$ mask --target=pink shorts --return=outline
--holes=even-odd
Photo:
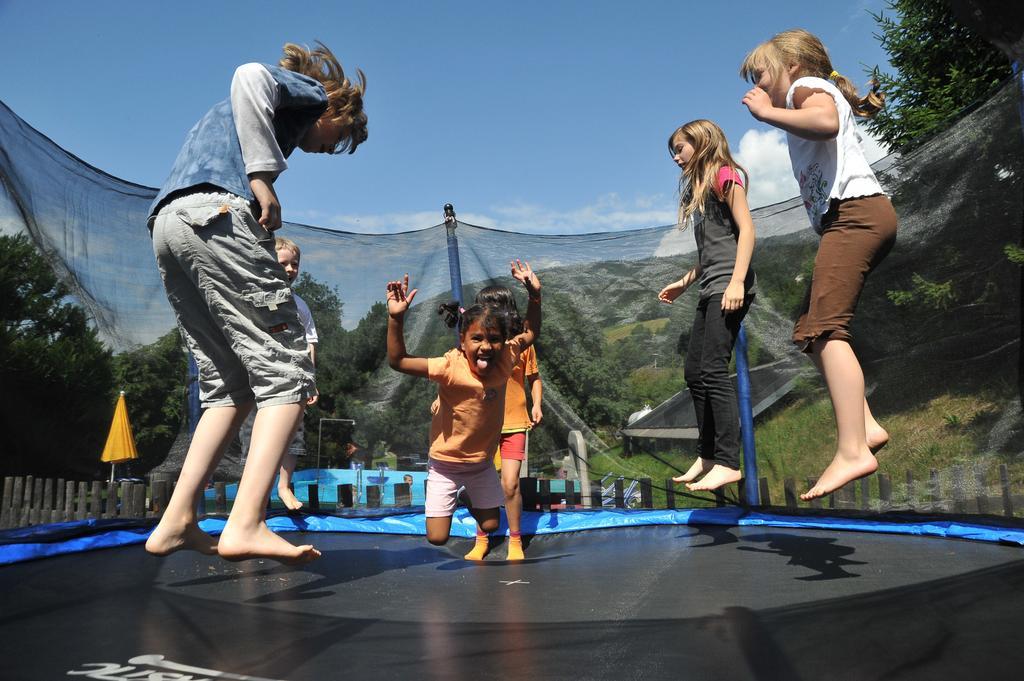
[[[500,443],[500,457],[504,459],[523,461],[525,457],[527,434],[525,430],[520,432],[502,433]]]
[[[474,508],[482,509],[497,508],[503,504],[505,497],[496,471],[491,460],[470,464],[447,462],[430,459],[427,480],[425,507],[425,517],[448,517],[453,515],[457,504],[457,495],[459,488],[464,486]]]

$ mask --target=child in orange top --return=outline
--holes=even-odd
[[[411,375],[429,378],[439,384],[439,408],[432,418],[430,437],[430,468],[427,485],[426,512],[427,539],[431,544],[442,545],[448,541],[459,487],[464,485],[472,501],[470,511],[478,524],[478,534],[496,531],[499,523],[500,506],[504,498],[490,459],[498,444],[503,421],[506,383],[521,353],[533,343],[541,329],[540,282],[527,263],[514,261],[511,274],[526,287],[529,297],[525,329],[510,339],[506,317],[496,310],[476,305],[458,315],[461,346],[441,356],[430,359],[408,355],[404,340],[404,316],[417,291],[409,289],[408,275],[401,281],[390,281],[387,286],[388,322],[387,345],[389,365],[394,369]],[[478,559],[483,557],[472,552],[469,559]]]
[[[522,560],[524,556],[520,532],[520,524],[522,513],[522,499],[519,487],[520,472],[526,451],[527,432],[544,418],[541,406],[543,390],[538,368],[535,346],[530,346],[522,354],[507,383],[506,389],[504,422],[501,430],[500,455],[501,482],[510,534],[507,559],[511,561]],[[508,317],[512,333],[518,333],[523,326],[513,292],[504,286],[491,286],[483,289],[476,295],[476,303],[503,311]],[[488,546],[487,536],[478,537],[474,551],[479,549],[482,555],[486,553]],[[532,405],[532,410],[527,411],[527,381]]]

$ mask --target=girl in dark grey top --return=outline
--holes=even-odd
[[[685,360],[685,379],[693,400],[699,434],[697,448],[698,457],[685,474],[672,478],[692,490],[712,490],[741,479],[739,467],[739,419],[735,391],[727,371],[740,325],[754,296],[755,276],[750,264],[755,239],[754,228],[747,203],[744,179],[738,171],[746,172],[732,159],[723,131],[711,121],[700,119],[685,124],[673,132],[669,139],[669,149],[673,159],[682,170],[679,215],[681,226],[692,221],[698,252],[698,263],[680,279],[665,286],[658,295],[660,301],[671,303],[695,282],[699,282],[699,301]]]

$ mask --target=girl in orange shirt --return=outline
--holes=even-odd
[[[501,480],[510,535],[507,559],[513,561],[524,559],[520,530],[522,510],[522,499],[519,487],[520,471],[526,452],[527,432],[542,421],[543,415],[541,406],[543,390],[538,368],[535,347],[531,345],[524,350],[509,379],[506,388],[504,421],[501,432],[500,452]],[[476,304],[501,310],[507,315],[512,333],[517,333],[524,327],[512,291],[505,286],[492,286],[482,289],[476,296]],[[488,539],[478,537],[474,551],[480,550],[481,556],[487,552]],[[533,409],[527,412],[527,382]]]
[[[426,502],[426,531],[428,542],[441,546],[448,541],[459,488],[465,486],[472,503],[469,511],[477,521],[477,539],[497,529],[504,496],[490,459],[498,446],[503,421],[506,384],[522,352],[532,345],[539,333],[541,320],[540,282],[528,264],[516,260],[511,267],[513,277],[522,282],[529,296],[525,328],[513,337],[509,332],[506,316],[494,309],[476,305],[455,315],[459,324],[460,345],[441,357],[425,358],[408,355],[404,339],[404,316],[417,291],[409,289],[408,274],[400,281],[390,281],[387,286],[388,323],[387,346],[389,365],[395,370],[436,381],[439,387],[439,408],[432,416]],[[483,550],[478,557],[475,548],[468,556],[469,560],[483,558]]]

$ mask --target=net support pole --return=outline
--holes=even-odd
[[[454,209],[452,204],[448,203],[443,207],[446,233],[448,260],[452,295],[454,300],[458,302],[459,306],[463,308],[461,269],[459,256],[458,239],[456,233],[457,221]]]
[[[586,508],[592,506],[590,490],[591,488],[589,462],[586,442],[581,432],[577,430],[570,430],[568,437],[569,452],[573,459],[579,480],[582,506]]]
[[[736,343],[735,354],[737,374],[737,393],[741,430],[743,456],[745,500],[748,505],[759,505],[759,492],[751,397],[751,389],[747,351],[747,337],[745,326],[741,323]]]
[[[1019,59],[1011,59],[1011,67],[1017,87],[1018,101],[1018,111],[1020,119],[1022,134],[1024,134],[1024,66]],[[1024,408],[1024,343],[1019,343],[1018,354],[1018,397],[1020,405]],[[1024,300],[1024,267],[1020,267],[1019,300]],[[1019,337],[1024,337],[1024,315],[1021,315]],[[1024,221],[1022,221],[1022,231],[1019,245],[1024,246]]]

